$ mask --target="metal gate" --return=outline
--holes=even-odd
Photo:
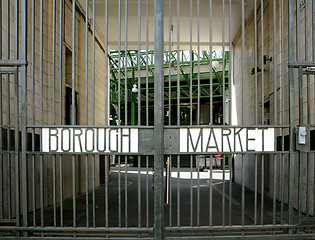
[[[1,0],[0,5],[0,79],[0,238],[55,239],[179,239],[240,239],[251,238],[314,239],[315,209],[314,151],[315,147],[315,11],[315,0],[123,0]]]

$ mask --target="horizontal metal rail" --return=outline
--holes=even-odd
[[[14,60],[15,59],[0,59],[0,67],[16,67],[14,66],[18,67],[21,66],[26,65],[28,64],[26,60],[22,60],[18,59]]]

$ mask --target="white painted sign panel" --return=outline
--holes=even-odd
[[[141,135],[138,131],[146,131],[146,129],[132,128],[69,128],[65,127],[59,128],[50,128],[42,128],[42,152],[71,153],[127,153],[136,153],[143,154],[147,153],[145,149],[139,149],[139,144],[145,146],[149,141],[151,146],[154,146],[154,137],[153,133],[147,136],[143,139],[139,139]],[[172,133],[179,136],[179,142],[176,136],[177,141],[171,144],[178,147],[180,153],[206,153],[229,152],[241,152],[245,153],[256,152],[271,152],[275,151],[275,128],[256,128],[252,127],[240,128],[222,128],[218,127],[208,128],[181,128]]]
[[[198,152],[214,152],[266,152],[275,151],[275,132],[274,128],[180,128],[180,152],[185,152],[189,153]]]
[[[42,152],[75,153],[138,153],[138,129],[134,128],[86,128],[42,128]]]

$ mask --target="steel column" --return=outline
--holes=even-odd
[[[164,48],[164,0],[154,0],[154,24],[155,28],[154,37],[155,63],[154,86],[154,133],[155,137],[154,162],[154,199],[155,227],[155,239],[163,239],[164,217],[164,206],[163,202],[164,198],[163,187],[163,178],[164,156],[163,148],[164,146],[164,134],[163,130],[164,118],[163,114],[164,104],[164,68],[163,64]]]

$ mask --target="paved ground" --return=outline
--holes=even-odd
[[[198,181],[198,173],[194,170],[191,174],[190,169],[180,169],[180,177],[179,179],[177,169],[172,169],[171,188],[171,201],[169,205],[165,205],[165,226],[191,226],[209,226],[211,220],[214,226],[223,224],[223,212],[224,210],[224,224],[241,225],[241,186],[232,182],[232,200],[230,205],[230,198],[229,191],[230,181],[225,182],[225,193],[223,195],[222,172],[213,170],[212,192],[209,178],[210,171],[200,172]],[[143,168],[139,176],[137,168],[128,168],[127,174],[122,167],[120,175],[117,168],[111,168],[111,180],[108,186],[109,195],[108,206],[108,225],[111,227],[153,227],[154,202],[153,176],[152,171],[147,172]],[[89,192],[88,218],[86,208],[86,195],[79,195],[76,200],[77,208],[77,227],[83,227],[89,225],[99,227],[105,226],[105,187],[103,185],[95,190],[95,211],[93,211],[93,193]],[[254,192],[246,190],[245,197],[245,211],[244,218],[245,224],[254,224]],[[64,201],[64,226],[73,226],[73,199],[68,199]],[[272,200],[266,197],[264,198],[264,224],[271,224],[273,219],[272,210]],[[53,208],[49,208],[45,210],[45,226],[54,226]],[[57,226],[60,226],[60,205],[57,208]],[[277,222],[280,222],[280,205],[277,201]],[[260,223],[260,202],[258,200],[257,223]],[[37,224],[40,225],[40,209],[37,212]],[[284,222],[287,217],[286,206],[285,207]],[[229,174],[227,171],[225,179],[229,180]],[[211,192],[212,194],[212,209],[210,198]],[[231,206],[231,220],[229,214]],[[93,222],[93,215],[95,215],[95,222]],[[225,202],[223,210],[223,201]],[[141,189],[140,193],[137,189]],[[31,215],[30,222],[32,222]]]

